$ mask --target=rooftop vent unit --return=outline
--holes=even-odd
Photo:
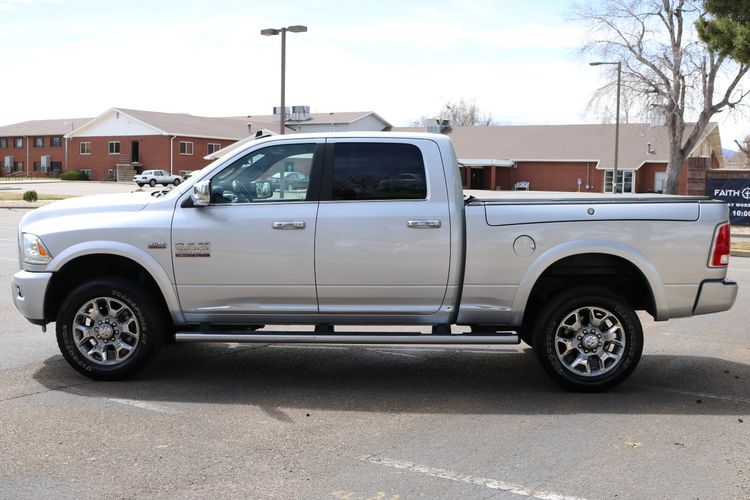
[[[280,122],[281,120],[281,109],[283,109],[279,106],[273,108],[273,121],[276,122]],[[290,113],[290,109],[289,107],[285,107],[285,121],[288,120]]]
[[[437,118],[433,120],[435,120],[435,124],[427,124],[426,128],[427,132],[432,133],[443,133],[450,128],[450,119]]]
[[[292,106],[291,119],[293,121],[306,121],[311,119],[310,112],[310,106]]]

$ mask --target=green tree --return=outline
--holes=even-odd
[[[704,6],[708,17],[702,15],[696,23],[696,29],[701,39],[712,49],[722,55],[750,65],[750,0],[706,0]]]

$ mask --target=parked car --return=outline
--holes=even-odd
[[[140,187],[148,183],[152,187],[156,186],[156,184],[160,184],[166,186],[171,184],[177,186],[182,182],[182,178],[177,175],[172,175],[163,170],[147,170],[134,176],[133,181]]]
[[[206,167],[199,175],[159,197],[144,193],[66,199],[27,213],[18,230],[20,268],[11,281],[14,304],[30,322],[43,326],[54,321],[61,353],[73,368],[94,379],[116,379],[133,374],[155,355],[164,340],[195,342],[469,345],[529,344],[548,373],[563,386],[580,391],[601,391],[622,382],[637,367],[645,340],[637,311],[645,311],[658,321],[724,311],[733,306],[739,285],[726,279],[730,250],[729,210],[726,203],[700,196],[504,193],[483,198],[465,197],[452,140],[443,134],[360,133],[355,137],[349,134],[281,135],[253,141]],[[274,197],[268,180],[292,159],[305,159],[315,187],[303,200]],[[411,325],[426,332],[356,330],[356,325]],[[309,331],[263,330],[259,325],[311,324]],[[699,334],[721,337],[723,324]],[[469,326],[468,331],[452,331],[453,324]]]
[[[309,178],[301,172],[292,171],[294,172],[284,172],[284,182],[285,190],[307,189],[309,185]],[[278,191],[281,187],[281,172],[278,172],[266,179],[271,182],[272,191]]]

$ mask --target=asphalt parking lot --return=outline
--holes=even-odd
[[[643,315],[646,337],[644,356],[636,372],[624,384],[607,393],[588,395],[565,392],[550,380],[525,346],[466,349],[311,346],[273,346],[182,344],[165,347],[154,364],[129,382],[94,382],[74,372],[61,358],[51,328],[46,334],[23,319],[13,306],[8,288],[0,296],[2,316],[0,370],[0,498],[310,498],[367,499],[450,498],[703,498],[750,498],[750,259],[732,258],[729,275],[741,284],[737,305],[729,312],[656,324]],[[0,209],[0,274],[5,284],[17,269],[16,227],[25,210]]]

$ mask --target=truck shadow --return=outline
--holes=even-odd
[[[96,382],[79,375],[58,355],[48,359],[33,377],[45,387],[94,398],[116,398],[155,402],[166,405],[182,403],[255,405],[277,420],[287,420],[285,409],[412,413],[475,414],[628,414],[747,415],[750,410],[750,365],[709,357],[646,355],[632,376],[617,388],[601,394],[578,394],[561,389],[544,372],[530,349],[473,350],[410,349],[304,346],[242,346],[179,344],[166,347],[155,362],[135,378],[125,382]]]

